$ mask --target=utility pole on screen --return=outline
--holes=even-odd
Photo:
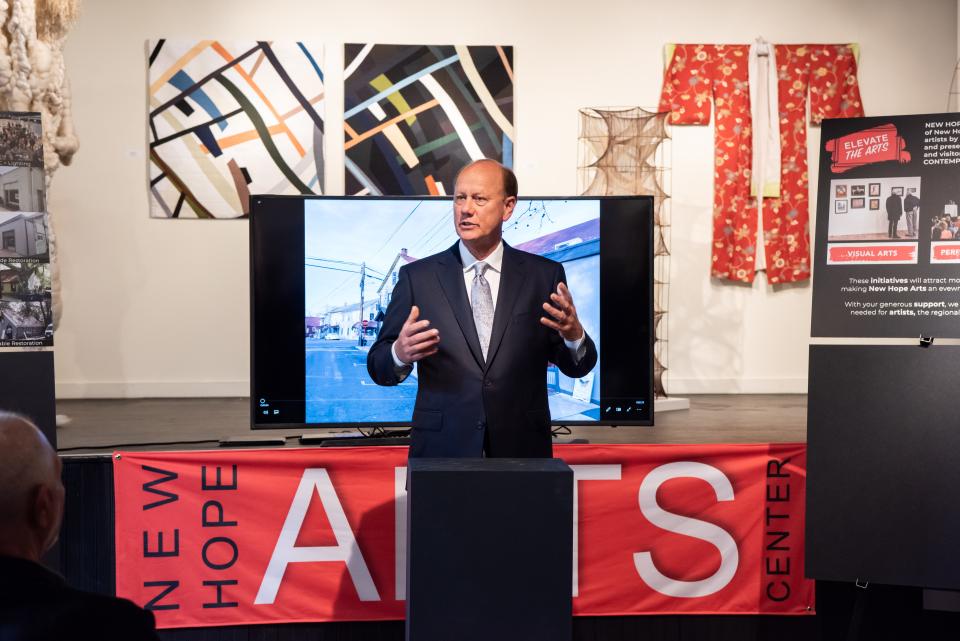
[[[365,261],[361,263],[360,276],[360,289],[359,330],[359,337],[358,342],[359,346],[365,346],[364,299],[365,277],[366,267]]]

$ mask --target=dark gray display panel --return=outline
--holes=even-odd
[[[53,447],[57,446],[55,418],[55,397],[54,356],[52,352],[0,352],[0,410],[22,414],[26,416],[36,424],[45,435]]]
[[[819,345],[810,347],[808,422],[808,470],[806,548],[806,576],[823,580],[860,581],[960,590],[960,553],[956,542],[960,529],[960,415],[958,409],[960,346],[875,346]]]

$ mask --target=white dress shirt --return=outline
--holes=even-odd
[[[484,273],[484,277],[488,282],[491,292],[493,305],[495,311],[498,298],[504,248],[502,240],[490,255],[483,260],[488,266]],[[459,242],[458,244],[463,271],[464,283],[468,299],[472,306],[472,283],[475,276],[474,266],[479,260],[473,256],[463,243]],[[585,355],[585,331],[578,340],[572,341],[564,339],[564,343],[571,352],[576,363]],[[396,342],[391,347],[391,353],[399,374],[408,373],[412,366],[400,360],[396,353]]]

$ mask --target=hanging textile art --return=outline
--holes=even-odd
[[[303,43],[194,41],[160,40],[149,44],[149,131],[151,216],[163,218],[234,218],[249,215],[249,194],[321,194],[323,190],[323,97],[322,48]]]
[[[509,167],[513,165],[514,130],[513,123],[513,73],[512,46],[426,46],[346,44],[344,54],[345,192],[354,195],[441,195],[451,193],[456,174],[466,163],[482,158],[496,159]]]
[[[764,197],[758,214],[758,198],[751,195],[752,134],[748,45],[677,44],[668,46],[668,61],[659,108],[671,112],[670,123],[680,125],[708,125],[713,110],[715,116],[714,214],[711,274],[717,278],[752,283],[757,270],[758,237],[762,240],[766,275],[771,284],[801,281],[810,277],[809,218],[806,111],[809,103],[811,125],[827,118],[864,116],[857,78],[855,47],[851,45],[774,45],[780,144],[780,197]],[[762,215],[762,237],[757,233]]]

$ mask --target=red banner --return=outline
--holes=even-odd
[[[911,155],[906,149],[906,143],[902,137],[898,136],[896,125],[886,124],[843,136],[837,139],[828,140],[825,144],[825,150],[831,153],[831,172],[839,174],[864,165],[887,161],[898,161],[902,164],[910,163]]]
[[[153,611],[161,628],[287,622],[402,619],[404,615],[405,489],[406,447],[170,452],[123,452],[115,454],[117,593]],[[803,579],[806,448],[801,444],[765,445],[557,445],[554,453],[573,467],[576,476],[572,597],[575,615],[668,614],[810,614],[814,603],[814,582]]]

